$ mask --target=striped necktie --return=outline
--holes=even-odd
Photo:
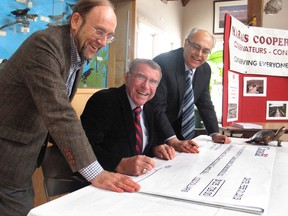
[[[192,83],[192,78],[193,72],[194,71],[190,70],[186,72],[185,88],[185,92],[183,100],[183,104],[182,125],[182,135],[184,138],[185,139],[189,140],[193,138],[194,134],[195,121],[194,108],[194,95]]]
[[[143,142],[143,135],[141,126],[140,121],[140,114],[142,110],[140,107],[137,107],[133,110],[134,114],[134,122],[136,133],[136,152],[137,150],[138,154],[142,154]]]

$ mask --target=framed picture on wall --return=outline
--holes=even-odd
[[[287,120],[288,118],[288,101],[267,101],[266,110],[266,119],[269,120]]]
[[[247,24],[247,0],[237,0],[235,1],[214,1],[213,14],[213,33],[216,34],[223,34],[224,32],[224,18],[226,13],[227,13],[244,23]]]
[[[243,80],[243,96],[260,96],[264,97],[266,96],[267,84],[267,78],[265,77],[244,77]]]

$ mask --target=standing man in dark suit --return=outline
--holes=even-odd
[[[166,144],[158,145],[156,139],[156,134],[154,118],[152,109],[146,102],[153,98],[157,87],[161,79],[161,69],[158,64],[152,60],[144,59],[136,59],[130,63],[129,71],[125,74],[125,84],[118,88],[110,88],[96,92],[88,101],[81,116],[82,125],[90,142],[98,160],[104,169],[128,175],[137,176],[145,173],[155,167],[155,163],[151,157],[155,156],[162,159],[173,159],[175,155],[175,149]],[[141,151],[137,152],[136,143],[136,137],[137,131],[133,123],[135,115],[133,111],[136,107],[140,107],[142,111],[140,115],[141,119],[141,124],[142,134],[141,138],[142,144]]]
[[[214,142],[223,143],[230,143],[230,138],[220,134],[216,114],[210,97],[209,86],[211,74],[211,69],[206,60],[215,44],[214,36],[205,30],[199,29],[193,29],[185,40],[184,47],[169,52],[158,55],[154,59],[161,67],[163,76],[155,95],[155,96],[151,101],[154,111],[156,112],[159,131],[162,136],[161,138],[178,151],[197,153],[198,145],[192,140],[183,137],[182,132],[183,101],[185,90],[185,78],[187,70],[192,70],[193,74],[192,79],[192,83],[194,94],[194,103],[197,107],[206,129]]]
[[[117,21],[113,6],[108,0],[80,0],[75,6],[69,25],[52,27],[35,33],[29,37],[7,61],[0,65],[0,212],[1,216],[25,216],[33,206],[33,193],[32,176],[37,164],[37,159],[48,132],[64,155],[73,172],[79,171],[93,186],[118,192],[139,190],[140,186],[130,178],[121,174],[104,171],[97,160],[83,129],[80,121],[70,103],[76,91],[77,84],[81,77],[82,68],[85,61],[93,58],[98,51],[108,43],[113,41]]]

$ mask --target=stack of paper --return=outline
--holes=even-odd
[[[255,124],[251,123],[237,122],[232,122],[232,125],[231,126],[243,129],[262,129],[262,125]]]

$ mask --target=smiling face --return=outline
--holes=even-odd
[[[112,8],[108,6],[98,6],[91,9],[88,13],[83,16],[77,12],[72,15],[71,21],[71,25],[72,33],[76,43],[78,51],[82,58],[89,60],[93,58],[99,50],[107,44],[107,37],[111,36],[114,32],[117,24],[116,16]],[[97,33],[96,35],[95,29],[103,32],[104,35],[101,39]]]
[[[198,67],[202,65],[206,60],[208,56],[207,52],[211,51],[214,45],[214,38],[207,32],[203,30],[198,30],[194,35],[189,38],[189,37],[185,40],[184,49],[184,60],[188,67],[193,69]]]
[[[132,73],[126,73],[125,78],[126,91],[135,104],[135,105],[140,106],[144,105],[145,103],[154,97],[158,84],[160,81],[160,73],[157,69],[152,69],[149,65],[141,63],[136,68]]]

